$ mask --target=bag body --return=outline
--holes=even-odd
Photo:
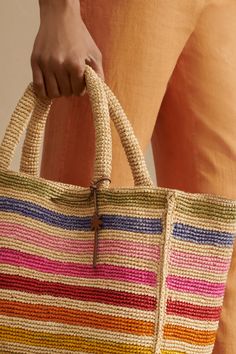
[[[153,187],[141,151],[121,107],[111,92],[87,65],[85,74],[87,87],[95,119],[96,143],[95,180],[100,183],[87,188],[46,180],[37,176],[40,141],[50,103],[39,101],[35,96],[30,86],[14,112],[0,149],[0,343],[1,353],[76,353],[116,354],[128,353],[157,354],[212,354],[221,309],[236,229],[236,202],[215,196],[185,193],[180,191]],[[113,119],[119,133],[133,173],[135,184],[134,188],[109,188],[109,179],[111,168],[111,140],[109,126],[109,116]],[[28,126],[22,156],[20,172],[14,172],[9,169],[9,164],[24,127]],[[32,118],[27,119],[33,109]]]

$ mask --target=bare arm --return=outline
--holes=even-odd
[[[80,95],[84,92],[84,70],[86,62],[103,78],[102,59],[102,55],[87,29],[81,17],[79,0],[39,0],[40,12],[40,25],[38,33],[36,37],[32,53],[31,60],[33,80],[37,93],[43,97],[47,96],[53,98],[61,96]]]

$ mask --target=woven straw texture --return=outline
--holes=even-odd
[[[234,238],[236,231],[236,202],[215,196],[185,193],[180,191],[153,187],[140,148],[125,114],[111,91],[99,77],[87,65],[85,73],[86,82],[94,117],[96,134],[96,155],[94,174],[95,181],[104,176],[111,177],[111,148],[110,117],[115,123],[132,170],[135,184],[133,188],[109,188],[109,180],[102,180],[96,193],[98,211],[103,223],[99,231],[96,267],[93,267],[94,245],[94,232],[91,228],[91,220],[94,214],[94,197],[90,189],[46,180],[37,176],[41,137],[50,105],[49,101],[38,101],[30,84],[13,114],[0,149],[0,353],[28,353],[63,354],[72,353],[121,354],[125,353],[154,354],[208,354],[212,352],[222,304],[226,279],[231,257]],[[20,172],[11,171],[9,166],[22,132],[28,127],[22,154]]]

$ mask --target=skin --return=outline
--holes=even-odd
[[[85,89],[84,74],[85,64],[89,64],[97,73],[100,77],[104,78],[102,63],[102,54],[91,36],[81,17],[79,0],[39,0],[40,12],[40,25],[38,33],[35,40],[31,57],[31,62],[33,77],[33,81],[36,92],[40,97],[47,97],[51,99],[62,96],[81,95],[85,94]]]

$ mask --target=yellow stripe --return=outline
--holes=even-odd
[[[1,341],[1,350],[0,354],[13,354],[13,353],[17,354],[21,353],[40,354],[49,354],[48,350],[49,349],[41,346],[34,346],[34,347],[20,343],[15,343],[11,342]],[[50,354],[72,354],[71,350],[68,351],[64,349],[60,350],[61,349],[56,349],[50,348]],[[80,354],[86,354],[88,353],[80,352]],[[3,348],[4,350],[3,352],[2,350]]]
[[[99,351],[104,354],[124,354],[128,352],[131,354],[141,353],[139,354],[152,354],[152,347],[145,347],[140,345],[121,343],[117,343],[113,341],[99,340],[94,340],[86,338],[81,337],[76,335],[70,335],[46,333],[41,331],[26,330],[18,328],[12,328],[5,326],[0,326],[0,339],[9,342],[16,342],[26,344],[32,346],[40,346],[49,348],[62,349],[74,351],[97,352]]]
[[[32,347],[31,345],[28,345],[20,343],[15,343],[11,342],[1,341],[1,348],[2,348],[7,351],[5,352],[0,351],[1,354],[14,354],[12,353],[19,354],[25,353],[27,354],[70,354],[75,353],[70,350],[60,349],[56,349],[50,348],[50,353],[49,352],[48,348],[40,346],[36,346]],[[89,354],[84,352],[80,351],[79,354]]]
[[[207,354],[212,353],[213,349],[213,345],[209,345],[203,346],[194,344],[194,345],[184,342],[179,342],[175,340],[171,340],[167,339],[169,340],[163,340],[162,343],[162,350],[170,351],[176,351],[185,354]]]
[[[184,352],[175,351],[169,350],[171,351],[167,350],[161,350],[161,354],[187,354]]]

